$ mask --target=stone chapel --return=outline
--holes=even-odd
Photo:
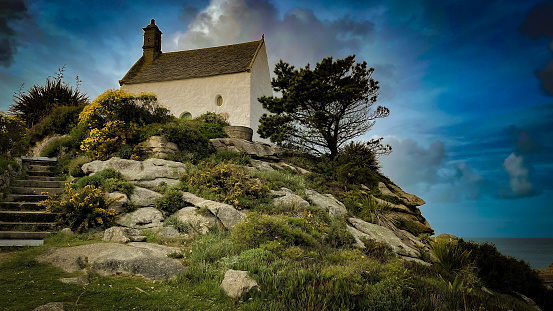
[[[257,100],[261,95],[272,96],[272,91],[264,36],[258,41],[185,51],[163,53],[161,49],[161,33],[153,18],[150,24],[144,28],[143,54],[119,82],[122,90],[134,93],[147,92],[156,94],[159,103],[168,108],[175,116],[187,119],[193,118],[207,112],[213,112],[227,115],[229,123],[234,126],[243,126],[253,128],[253,140],[263,141],[257,133],[260,116],[267,112]]]

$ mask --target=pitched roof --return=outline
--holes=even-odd
[[[261,40],[232,45],[176,52],[162,53],[153,60],[150,64],[146,64],[143,56],[135,63],[123,78],[119,81],[120,85],[129,84],[174,80],[211,76],[249,71],[259,50],[264,43],[263,38]]]

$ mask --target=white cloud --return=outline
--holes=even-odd
[[[526,164],[522,155],[518,156],[513,152],[506,158],[502,166],[509,175],[510,179],[510,186],[513,193],[518,196],[525,196],[529,195],[534,191],[533,186],[529,179],[529,169]]]

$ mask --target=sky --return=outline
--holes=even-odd
[[[448,0],[301,1],[245,0],[178,1],[110,0],[81,1],[73,0],[0,0],[0,110],[6,111],[13,102],[13,93],[42,83],[64,66],[65,81],[75,86],[75,77],[81,80],[79,89],[93,99],[107,89],[119,87],[118,82],[142,54],[143,28],[154,18],[162,33],[162,51],[167,52],[223,45],[258,40],[265,35],[270,71],[280,59],[300,68],[329,56],[339,59],[355,53],[357,62],[365,61],[375,69],[373,77],[381,83],[377,104],[390,108],[390,117],[379,119],[373,128],[358,140],[380,137],[393,147],[392,155],[380,157],[381,171],[407,192],[414,193],[426,201],[421,210],[437,234],[445,232],[463,237],[553,237],[553,48],[553,1],[515,0],[464,1]]]

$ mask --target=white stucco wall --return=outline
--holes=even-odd
[[[269,96],[273,95],[272,88],[270,82],[270,75],[266,50],[265,44],[263,44],[251,68],[251,77],[250,81],[251,85],[250,102],[251,103],[250,126],[254,131],[253,140],[258,141],[269,142],[269,140],[261,139],[257,131],[259,124],[259,119],[264,113],[268,113],[268,111],[264,109],[258,99],[260,97],[264,95]]]
[[[131,93],[150,92],[156,94],[158,98],[159,103],[171,110],[172,114],[178,117],[185,112],[190,112],[193,118],[207,112],[226,113],[229,115],[229,124],[234,125],[252,127],[250,107],[251,100],[250,91],[250,73],[247,72],[224,75],[169,81],[132,84],[125,84],[120,88]],[[216,99],[218,95],[222,95],[223,101],[222,106],[217,106]]]

